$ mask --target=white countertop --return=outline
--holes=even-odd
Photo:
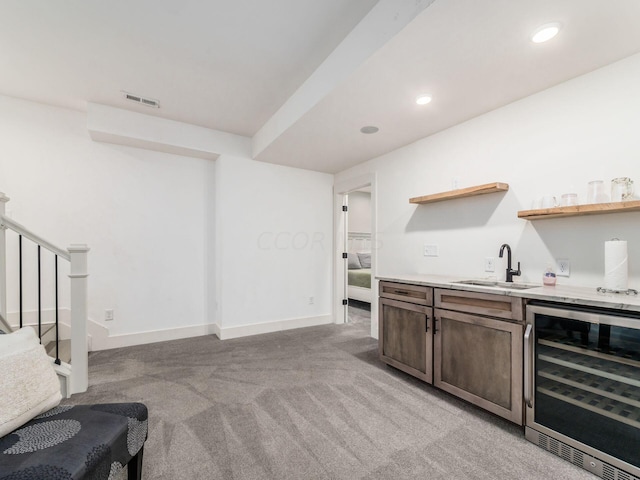
[[[640,295],[633,295],[606,293],[599,293],[595,287],[584,287],[557,285],[553,286],[546,286],[542,285],[525,289],[512,289],[507,287],[485,286],[454,283],[463,280],[470,280],[470,278],[453,277],[436,275],[402,274],[404,275],[381,275],[375,276],[378,280],[453,289],[486,293],[492,293],[523,298],[589,306],[593,306],[640,312]]]

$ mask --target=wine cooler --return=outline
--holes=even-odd
[[[525,371],[524,392],[526,407],[526,438],[541,447],[603,478],[613,480],[637,480],[640,476],[640,312],[595,308],[586,308],[539,302],[531,302],[527,307],[524,353],[525,357]]]

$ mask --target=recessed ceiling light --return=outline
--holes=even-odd
[[[432,99],[431,95],[430,95],[425,94],[421,95],[416,98],[416,103],[419,105],[425,105],[431,102],[433,100]]]
[[[539,27],[532,33],[531,37],[531,41],[535,43],[542,43],[547,41],[551,39],[557,35],[560,29],[561,24],[557,23],[549,23],[543,25]]]
[[[364,126],[359,130],[364,134],[373,134],[378,132],[379,130],[379,128],[375,126]]]

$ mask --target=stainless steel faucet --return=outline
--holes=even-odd
[[[511,248],[508,244],[503,244],[500,248],[499,257],[502,258],[505,247],[507,250],[507,259],[506,278],[506,282],[513,282],[513,276],[521,276],[520,263],[519,261],[517,270],[513,270],[511,262],[512,262],[511,252]]]

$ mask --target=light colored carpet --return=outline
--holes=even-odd
[[[143,475],[148,480],[211,479],[433,479],[509,479],[593,479],[597,478],[524,440],[523,430],[383,364],[377,358],[377,341],[369,337],[368,312],[351,308],[351,323],[308,328],[223,341],[211,336],[91,353],[90,358],[90,387],[87,393],[76,395],[65,403],[127,402],[138,401],[149,406],[150,432],[145,448]]]

